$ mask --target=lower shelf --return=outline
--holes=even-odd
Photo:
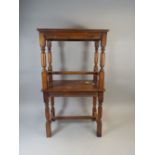
[[[50,95],[57,96],[93,96],[97,95],[98,90],[97,85],[93,82],[95,81],[89,80],[54,80],[48,84],[49,86],[50,87],[46,90],[43,91],[52,94]]]

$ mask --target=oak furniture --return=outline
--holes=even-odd
[[[104,95],[103,97],[104,91],[104,79],[105,51],[106,42],[107,38],[107,34],[108,30],[106,29],[50,29],[38,28],[39,34],[39,40],[41,49],[42,81],[42,87],[43,97],[45,105],[46,129],[46,133],[47,137],[51,137],[52,133],[51,126],[51,122],[56,120],[69,119],[90,119],[96,121],[97,125],[97,131],[96,133],[98,137],[102,137],[102,106]],[[52,64],[52,41],[92,41],[95,43],[94,66],[93,71],[53,71]],[[64,97],[62,96],[77,97],[83,96],[86,97],[92,97],[93,103],[92,114],[89,116],[55,116],[54,97]],[[52,75],[71,75],[69,74],[76,75],[92,75],[92,80],[54,80]],[[101,48],[100,59],[100,69],[98,69],[98,62],[99,54],[98,49],[100,44]],[[47,44],[47,52],[44,51]],[[96,106],[98,100],[98,109]]]

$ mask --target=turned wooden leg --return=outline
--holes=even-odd
[[[52,121],[55,121],[55,114],[54,101],[54,97],[51,97],[51,109]]]
[[[94,117],[93,120],[96,120],[96,116],[97,112],[96,107],[96,103],[97,97],[95,96],[93,96],[93,102],[92,115]]]
[[[97,137],[101,137],[102,135],[102,109],[103,97],[103,93],[99,93],[98,98],[98,110],[97,123]]]
[[[52,136],[51,125],[51,115],[49,105],[49,98],[47,94],[45,93],[43,94],[44,98],[45,106],[45,110],[46,124],[46,135],[47,137],[51,137]]]

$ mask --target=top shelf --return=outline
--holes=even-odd
[[[101,40],[103,36],[107,36],[106,35],[109,30],[107,29],[51,29],[39,28],[37,29],[41,35],[42,33],[45,38],[45,40],[56,41],[94,41]]]

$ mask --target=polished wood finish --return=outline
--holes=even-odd
[[[86,119],[90,119],[97,122],[97,129],[96,133],[98,137],[102,137],[102,110],[103,98],[104,98],[103,94],[105,89],[104,86],[104,81],[105,75],[104,71],[105,61],[105,49],[107,38],[107,34],[108,30],[106,29],[39,29],[39,39],[41,51],[41,55],[42,77],[42,89],[45,106],[46,128],[46,134],[48,138],[52,136],[51,124],[52,126],[52,121],[59,120],[67,120]],[[53,71],[52,62],[52,41],[93,41],[95,45],[94,62],[94,67],[93,71]],[[88,116],[55,116],[54,97],[64,97],[62,96],[79,97],[93,97],[93,102],[92,115]],[[54,80],[53,75],[92,75],[94,79],[90,80]],[[100,70],[98,67],[99,52],[98,51],[99,45],[101,46],[100,61]],[[47,44],[47,53],[46,55],[45,48]],[[95,106],[98,102],[98,108]]]
[[[52,134],[51,129],[51,122],[50,124],[51,120],[51,115],[49,105],[49,98],[47,94],[45,93],[43,93],[44,100],[45,106],[45,110],[46,124],[46,135],[47,137],[51,137]]]
[[[92,41],[101,40],[101,35],[106,35],[108,31],[109,30],[97,29],[44,29],[38,28],[38,30],[40,33],[44,33],[45,36],[47,40],[56,41]]]
[[[97,72],[98,73],[98,55],[99,41],[95,41],[95,48],[94,63],[94,72]],[[93,96],[93,105],[92,112],[93,118],[94,116],[96,121],[98,119],[96,118],[97,116],[97,108],[96,110],[97,97],[95,96]],[[94,81],[97,86],[98,77],[98,74],[95,74],[94,75]]]
[[[93,81],[94,80],[53,80],[52,82],[52,86],[48,89],[45,91],[51,92],[55,92],[59,93],[60,92],[65,92],[63,93],[68,92],[94,92],[98,91],[97,87]]]
[[[95,49],[94,62],[94,72],[97,73],[98,73],[98,52],[99,42],[97,41],[95,41]],[[94,82],[98,82],[97,81],[98,76],[94,74]]]
[[[46,63],[46,55],[45,50],[46,42],[44,33],[40,33],[39,38],[41,50],[41,58],[42,72],[42,88],[43,90],[47,89],[47,78]]]
[[[54,98],[55,97],[51,96],[51,116],[52,114],[51,118],[54,122],[55,119],[55,113],[54,102]]]
[[[71,75],[80,75],[93,74],[98,74],[98,72],[90,72],[82,71],[84,72],[80,71],[54,71],[52,72],[47,72],[50,74],[56,74],[60,75],[58,74]]]
[[[97,120],[97,108],[96,110],[97,97],[95,96],[93,96],[93,102],[92,115],[94,118],[94,120]]]
[[[75,120],[86,119],[95,119],[95,117],[91,116],[58,116],[54,118],[57,120],[74,120],[77,119]]]
[[[51,41],[47,41],[48,51],[48,71],[51,71],[52,73],[52,59],[51,46]]]
[[[97,125],[97,136],[100,137],[102,136],[102,109],[103,99],[103,95],[102,91],[104,90],[104,76],[105,78],[104,73],[105,57],[105,51],[106,41],[106,37],[103,35],[101,39],[101,49],[100,60],[100,64],[99,79],[99,83],[98,87],[99,91],[98,96],[98,110]]]

